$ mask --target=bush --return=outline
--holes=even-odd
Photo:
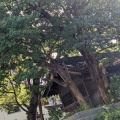
[[[63,117],[63,113],[61,109],[53,108],[54,109],[50,109],[49,108],[48,113],[50,117],[49,120],[58,120]]]
[[[114,98],[117,98],[115,99],[120,100],[120,76],[116,75],[114,75],[114,76],[110,78],[109,92],[113,95],[114,95]]]
[[[105,112],[101,113],[103,114],[97,115],[95,120],[120,120],[120,107],[116,109],[107,109],[106,107]]]

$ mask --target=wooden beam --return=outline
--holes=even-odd
[[[68,71],[71,75],[82,75],[81,72],[80,72]]]

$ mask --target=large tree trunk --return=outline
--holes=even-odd
[[[38,103],[38,94],[33,94],[31,99],[29,108],[28,109],[27,119],[30,120],[36,120],[36,116]]]
[[[80,106],[81,105],[90,106],[88,104],[85,100],[83,96],[80,92],[76,85],[71,81],[71,83],[69,80],[68,88],[73,94]]]
[[[105,89],[108,85],[108,81],[106,76],[106,72],[104,68],[102,67],[104,66],[99,65],[98,61],[96,61],[95,57],[88,52],[84,51],[80,51],[84,58],[90,73],[92,79],[96,84],[98,88],[98,89],[100,92],[102,98],[104,102],[104,103],[108,103],[108,96],[105,91]]]
[[[39,78],[34,78],[33,80],[33,84],[31,87],[30,80],[28,82],[31,88],[31,95],[30,106],[28,108],[28,115],[27,113],[28,117],[27,115],[28,120],[36,120],[37,111],[37,107],[39,103],[39,96],[40,98],[39,93]]]

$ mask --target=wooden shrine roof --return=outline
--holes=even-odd
[[[63,63],[67,66],[68,70],[76,72],[79,72],[84,73],[88,72],[88,69],[83,57],[81,56],[73,56],[75,57],[70,57],[64,58],[57,60],[52,61],[61,66],[63,66]],[[99,60],[103,59],[104,58],[108,58],[113,59],[113,60],[107,68],[106,66],[107,71],[110,72],[108,71],[113,71],[115,69],[119,69],[119,67],[117,67],[120,63],[120,52],[110,52],[108,53],[102,53],[96,58]]]
[[[80,72],[84,74],[84,73],[88,73],[89,72],[86,64],[82,56],[77,56],[73,57],[63,58],[61,59],[52,61],[61,66],[63,66],[62,63],[63,63],[67,66],[68,70],[78,72]],[[108,72],[108,75],[113,74],[115,74],[120,73],[120,52],[111,52],[109,53],[103,53],[98,56],[99,61],[100,60],[104,58],[114,58],[114,59],[110,65],[106,67],[106,71]],[[51,91],[49,94],[50,97],[50,95],[59,94],[57,88],[58,90],[58,86],[60,86],[56,83],[54,81],[51,87],[49,86],[45,92],[43,96],[46,96],[48,93],[46,93],[50,91],[48,89],[51,89]],[[51,88],[52,86],[52,89]],[[53,89],[53,92],[52,90]]]

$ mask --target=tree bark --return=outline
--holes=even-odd
[[[33,80],[33,84],[31,87],[30,80],[28,82],[30,86],[31,90],[31,97],[30,104],[28,108],[28,111],[27,116],[28,114],[27,119],[30,120],[36,120],[37,110],[38,103],[39,93],[39,78],[34,78]]]
[[[99,61],[96,61],[95,57],[88,52],[84,51],[80,51],[84,58],[90,73],[92,79],[96,84],[98,88],[98,89],[100,92],[102,98],[104,102],[104,103],[108,103],[109,99],[108,101],[108,96],[105,91],[105,89],[108,85],[108,82],[105,69],[104,70],[102,65],[101,67],[98,62]]]
[[[36,120],[36,116],[38,103],[38,94],[33,94],[31,99],[29,109],[28,107],[27,119],[30,120]]]
[[[41,99],[41,93],[39,93],[38,98],[38,103],[40,116],[40,120],[44,120],[42,108]]]
[[[87,102],[85,100],[83,96],[80,92],[76,85],[71,81],[70,80],[68,87],[68,88],[73,94],[80,106],[81,105],[89,106]]]

